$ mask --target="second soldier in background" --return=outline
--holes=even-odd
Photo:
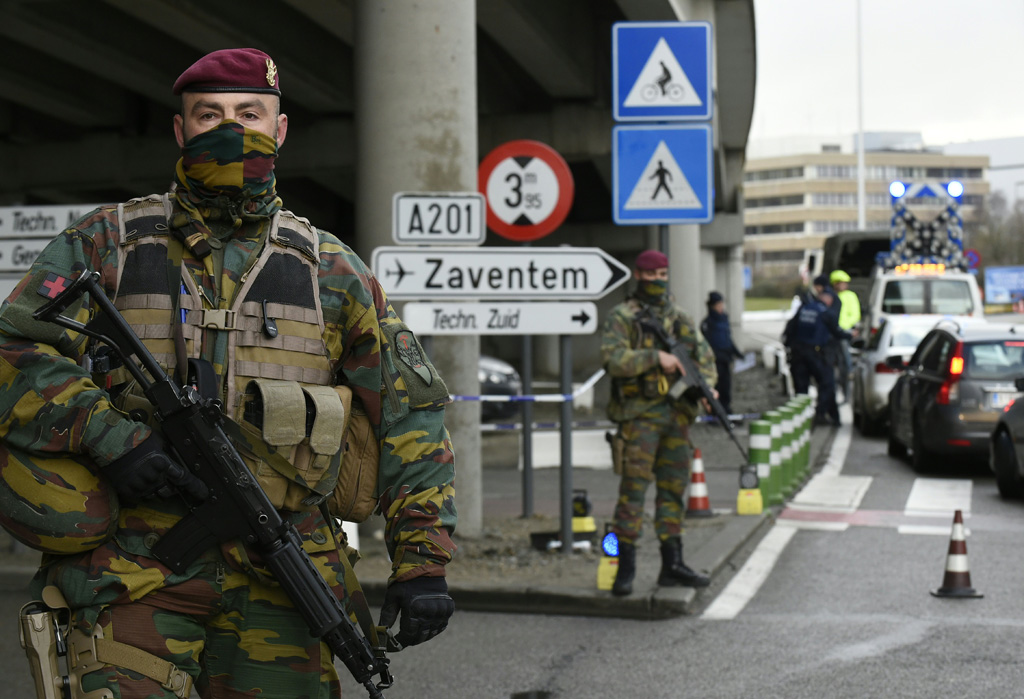
[[[637,287],[625,301],[614,308],[603,326],[601,357],[612,379],[612,394],[608,409],[609,418],[619,424],[619,433],[625,444],[619,495],[611,530],[618,536],[620,546],[619,565],[612,592],[619,596],[631,594],[636,568],[636,543],[641,533],[644,501],[650,481],[655,481],[655,528],[660,544],[662,563],[658,585],[708,586],[710,580],[683,563],[682,539],[683,495],[687,482],[691,453],[688,428],[700,407],[684,396],[677,400],[670,398],[669,387],[684,373],[680,360],[660,346],[658,339],[642,328],[641,320],[648,317],[661,324],[670,337],[680,339],[690,347],[690,355],[707,382],[713,386],[717,379],[713,352],[690,317],[677,306],[668,291],[668,257],[657,250],[646,250],[637,257],[634,272]]]

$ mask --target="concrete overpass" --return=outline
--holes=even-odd
[[[0,164],[0,205],[116,201],[167,188],[178,153],[170,129],[179,102],[169,89],[179,73],[205,51],[250,45],[266,51],[277,61],[291,129],[278,163],[279,189],[287,206],[340,236],[367,259],[373,247],[392,244],[390,200],[395,191],[476,190],[476,164],[493,147],[511,139],[530,138],[550,144],[569,162],[576,184],[576,197],[565,226],[534,244],[600,246],[628,263],[641,248],[658,245],[654,227],[618,227],[611,222],[611,25],[617,21],[708,20],[714,25],[715,222],[704,226],[670,226],[671,286],[685,308],[700,318],[708,289],[717,288],[736,301],[742,297],[742,221],[740,188],[755,87],[755,37],[753,0],[246,0],[0,0]],[[473,393],[479,337],[440,343],[434,353],[454,392]],[[577,343],[574,364],[583,375],[597,363],[596,342]],[[542,371],[555,368],[558,354],[552,341],[538,340],[537,365]],[[452,431],[473,431],[475,416],[452,413]],[[491,343],[486,350],[514,360],[517,346]],[[462,454],[474,452],[474,436],[458,436]],[[511,244],[491,233],[486,245]],[[622,296],[601,300],[602,311]]]

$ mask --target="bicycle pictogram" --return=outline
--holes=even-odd
[[[663,61],[659,61],[663,72],[657,80],[642,87],[640,93],[643,100],[648,102],[652,102],[667,97],[669,101],[678,102],[682,101],[685,95],[685,89],[681,84],[674,82],[672,74]]]

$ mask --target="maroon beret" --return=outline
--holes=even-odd
[[[259,50],[251,48],[217,50],[208,54],[198,60],[182,73],[174,83],[173,92],[175,96],[188,91],[197,92],[245,92],[281,94],[277,67],[267,54]]]
[[[666,255],[658,250],[648,249],[639,254],[636,259],[635,266],[637,270],[655,270],[669,267],[668,259]]]

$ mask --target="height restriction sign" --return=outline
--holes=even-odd
[[[530,140],[515,140],[497,147],[485,157],[479,168],[478,185],[487,202],[487,226],[500,236],[517,241],[532,241],[551,233],[565,220],[573,201],[574,187],[571,171],[563,158],[554,150],[545,144]]]

